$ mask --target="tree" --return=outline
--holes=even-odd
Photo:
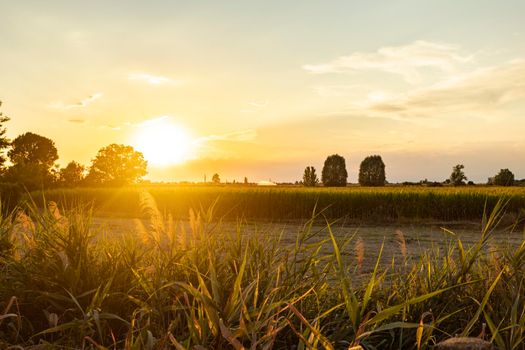
[[[215,184],[219,184],[221,180],[220,181],[220,177],[219,174],[215,173],[212,177],[212,182]]]
[[[373,155],[367,157],[361,162],[360,167],[358,180],[360,185],[365,186],[384,186],[386,181],[385,172],[385,165],[380,155]]]
[[[55,173],[53,168],[58,157],[58,153],[53,141],[45,137],[29,132],[19,136],[12,141],[8,156],[13,165],[7,171],[5,175],[6,180],[19,183],[23,185],[28,189],[33,189],[49,185],[55,181]]]
[[[92,162],[86,181],[96,184],[102,184],[122,186],[123,185],[135,183],[147,174],[147,163],[142,153],[134,150],[133,147],[119,144],[112,144],[100,149]]]
[[[325,186],[342,187],[346,186],[348,176],[345,163],[345,159],[341,156],[337,154],[333,154],[335,155],[328,156],[324,163],[322,174],[322,181]]]
[[[70,161],[65,168],[60,169],[59,176],[60,181],[66,186],[75,186],[80,184],[84,179],[85,167],[82,165],[74,161]]]
[[[10,143],[9,139],[5,136],[6,132],[6,127],[5,129],[4,123],[8,122],[11,119],[0,112],[0,169],[2,169],[4,164],[6,160],[6,158],[3,152],[10,144]],[[0,108],[2,104],[0,100]]]
[[[35,164],[40,165],[47,169],[51,169],[58,157],[58,153],[54,143],[51,139],[29,132],[16,137],[11,144],[11,148],[8,153],[9,158],[14,165],[25,164]]]
[[[247,185],[248,183],[248,178],[246,177],[244,177],[244,184]]]
[[[313,166],[309,166],[305,168],[303,176],[303,185],[309,187],[315,187],[319,182],[316,172],[316,170]]]
[[[492,183],[495,185],[500,186],[510,186],[514,185],[515,178],[513,173],[508,169],[501,169],[498,174],[494,176]]]
[[[464,165],[460,164],[459,164],[455,166],[454,166],[452,172],[450,176],[450,183],[455,186],[465,185],[465,182],[467,179],[462,169],[464,169]]]

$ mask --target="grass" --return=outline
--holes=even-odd
[[[318,210],[297,234],[295,242],[286,245],[280,235],[246,234],[246,223],[239,220],[237,232],[227,234],[215,212],[218,204],[189,211],[187,226],[161,212],[154,191],[136,193],[137,208],[148,221],[137,221],[137,234],[114,236],[95,231],[91,222],[93,214],[89,207],[70,207],[63,214],[38,209],[35,203],[26,206],[24,216],[19,211],[0,219],[0,348],[21,349],[41,344],[41,348],[62,349],[347,349],[357,346],[367,349],[431,349],[433,344],[454,334],[478,335],[486,323],[486,338],[496,344],[500,350],[525,349],[525,239],[515,248],[497,241],[495,229],[503,218],[505,205],[500,200],[484,220],[478,242],[465,246],[459,237],[444,248],[436,248],[418,256],[407,255],[403,233],[395,235],[401,254],[389,264],[379,264],[383,249],[370,253],[356,235],[341,237],[334,235],[332,228],[335,222],[326,216],[327,210]],[[373,255],[377,262],[371,272],[362,272],[358,262],[366,255]],[[314,229],[314,221],[325,220],[324,229]]]
[[[254,186],[179,186],[165,186],[133,187],[116,189],[108,188],[85,188],[52,190],[45,193],[46,198],[64,203],[93,202],[97,211],[134,217],[140,214],[138,198],[140,192],[146,190],[153,196],[161,212],[170,214],[176,219],[186,219],[189,208],[207,208],[216,202],[214,211],[218,217],[234,220],[241,218],[272,221],[293,220],[304,220],[309,218],[314,208],[325,208],[324,215],[332,219],[341,218],[361,223],[435,220],[444,222],[472,220],[477,221],[481,220],[486,207],[493,207],[500,198],[505,197],[510,199],[506,213],[514,219],[524,214],[525,202],[525,187],[491,187],[475,186],[434,188],[430,187],[400,187],[394,186],[375,188],[359,187],[337,188],[314,188],[292,187],[263,188]],[[33,193],[32,198],[43,198],[42,193]]]

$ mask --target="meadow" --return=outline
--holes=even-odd
[[[18,211],[2,216],[0,228],[0,348],[15,349],[430,349],[438,342],[457,334],[485,337],[502,350],[525,350],[525,237],[518,218],[524,199],[523,188],[364,188],[326,189],[188,186],[178,187],[153,186],[116,189],[74,189],[49,191],[21,204],[24,214]],[[477,233],[466,236],[452,230],[442,229],[444,239],[424,242],[427,237],[414,237],[399,230],[371,245],[366,239],[367,227],[342,230],[350,221],[372,222],[388,212],[383,221],[426,220],[478,220]],[[131,221],[135,227],[128,230],[100,224],[102,214],[106,219]],[[48,200],[58,201],[61,212],[45,208]],[[295,231],[287,233],[281,228],[293,219]]]

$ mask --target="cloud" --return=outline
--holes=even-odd
[[[501,65],[485,68],[481,68],[469,73],[455,76],[428,87],[411,91],[405,94],[401,94],[393,97],[390,96],[377,103],[372,102],[366,107],[369,111],[387,114],[396,114],[407,117],[435,115],[441,113],[456,112],[475,113],[483,115],[495,110],[499,110],[502,106],[512,102],[525,99],[525,60],[514,60]]]
[[[162,76],[153,75],[148,73],[131,73],[127,76],[129,80],[134,80],[138,81],[145,82],[151,85],[179,85],[182,83],[180,80],[176,80],[168,77]]]
[[[349,96],[354,95],[360,92],[363,88],[363,86],[357,85],[321,85],[313,87],[314,91],[319,95],[323,97],[336,97]]]
[[[262,109],[263,109],[269,105],[268,101],[250,101],[246,104],[250,106],[250,108],[244,108],[239,111],[242,113],[254,113],[259,111]]]
[[[225,141],[244,142],[256,140],[257,134],[256,130],[250,129],[245,130],[237,131],[228,133],[216,135],[210,135],[198,138],[196,142],[203,143],[213,141]]]
[[[68,123],[69,122],[77,124],[81,124],[86,123],[86,120],[84,119],[68,119]]]
[[[140,128],[143,127],[148,127],[153,125],[160,124],[172,118],[169,116],[158,116],[160,117],[151,118],[135,124],[131,123],[126,123],[126,125]]]
[[[422,77],[420,70],[424,68],[432,68],[444,72],[450,72],[454,70],[457,65],[467,63],[473,60],[474,55],[462,55],[459,46],[455,45],[418,40],[410,44],[402,46],[393,46],[380,48],[375,52],[355,52],[350,55],[339,57],[329,62],[324,63],[303,65],[303,69],[314,74],[337,73],[350,73],[360,71],[380,71],[400,75],[408,82],[412,83],[416,83],[420,81]]]
[[[264,107],[268,106],[268,101],[249,101],[248,104],[253,107],[258,108],[264,108]]]
[[[61,101],[50,104],[49,107],[56,109],[65,110],[67,110],[86,107],[93,103],[95,101],[101,98],[104,95],[101,93],[95,93],[83,99],[78,102],[74,103],[65,103]]]

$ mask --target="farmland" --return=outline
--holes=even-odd
[[[391,231],[373,235],[374,230],[354,228],[346,231],[340,222],[328,221],[322,226],[309,219],[292,232],[271,225],[223,224],[213,219],[207,210],[191,210],[184,224],[179,224],[156,209],[154,197],[141,194],[142,220],[95,218],[87,208],[71,207],[62,215],[28,206],[26,219],[5,217],[2,221],[3,243],[1,265],[0,299],[6,300],[0,320],[1,346],[16,344],[69,348],[186,349],[197,345],[212,349],[252,347],[279,348],[344,348],[359,344],[365,348],[400,349],[427,349],[437,341],[455,333],[470,334],[480,331],[482,321],[488,323],[491,336],[501,349],[522,349],[525,335],[522,286],[525,245],[519,233],[496,229],[505,209],[497,205],[476,235],[455,235],[451,232],[434,233],[429,236]],[[6,246],[5,232],[26,232],[25,246]],[[134,221],[134,229],[127,229],[120,223]],[[128,196],[135,192],[128,189],[122,192]]]
[[[269,221],[304,220],[310,218],[315,209],[322,212],[324,217],[350,220],[359,223],[377,223],[431,221],[449,222],[456,221],[480,221],[484,212],[491,209],[500,198],[508,199],[507,212],[517,218],[525,207],[525,187],[466,186],[462,187],[408,187],[396,186],[369,188],[365,187],[328,188],[276,187],[236,186],[160,186],[116,188],[84,188],[53,190],[45,193],[33,193],[31,197],[42,205],[43,200],[52,200],[62,203],[92,203],[97,211],[101,213],[131,217],[139,217],[141,212],[139,194],[145,191],[153,196],[160,211],[171,215],[177,220],[186,220],[190,208],[207,210],[213,208],[215,218],[261,220]]]
[[[5,215],[0,222],[0,347],[84,349],[259,349],[345,349],[359,345],[363,349],[430,349],[438,342],[455,334],[478,335],[486,324],[486,336],[501,349],[523,350],[525,337],[525,296],[524,292],[525,240],[518,222],[525,195],[522,188],[475,187],[430,189],[417,187],[307,189],[296,187],[265,188],[232,186],[151,186],[147,187],[63,189],[33,194],[20,204],[24,211]],[[59,204],[60,213],[47,208],[44,202],[52,200]],[[18,240],[8,239],[14,233]]]

